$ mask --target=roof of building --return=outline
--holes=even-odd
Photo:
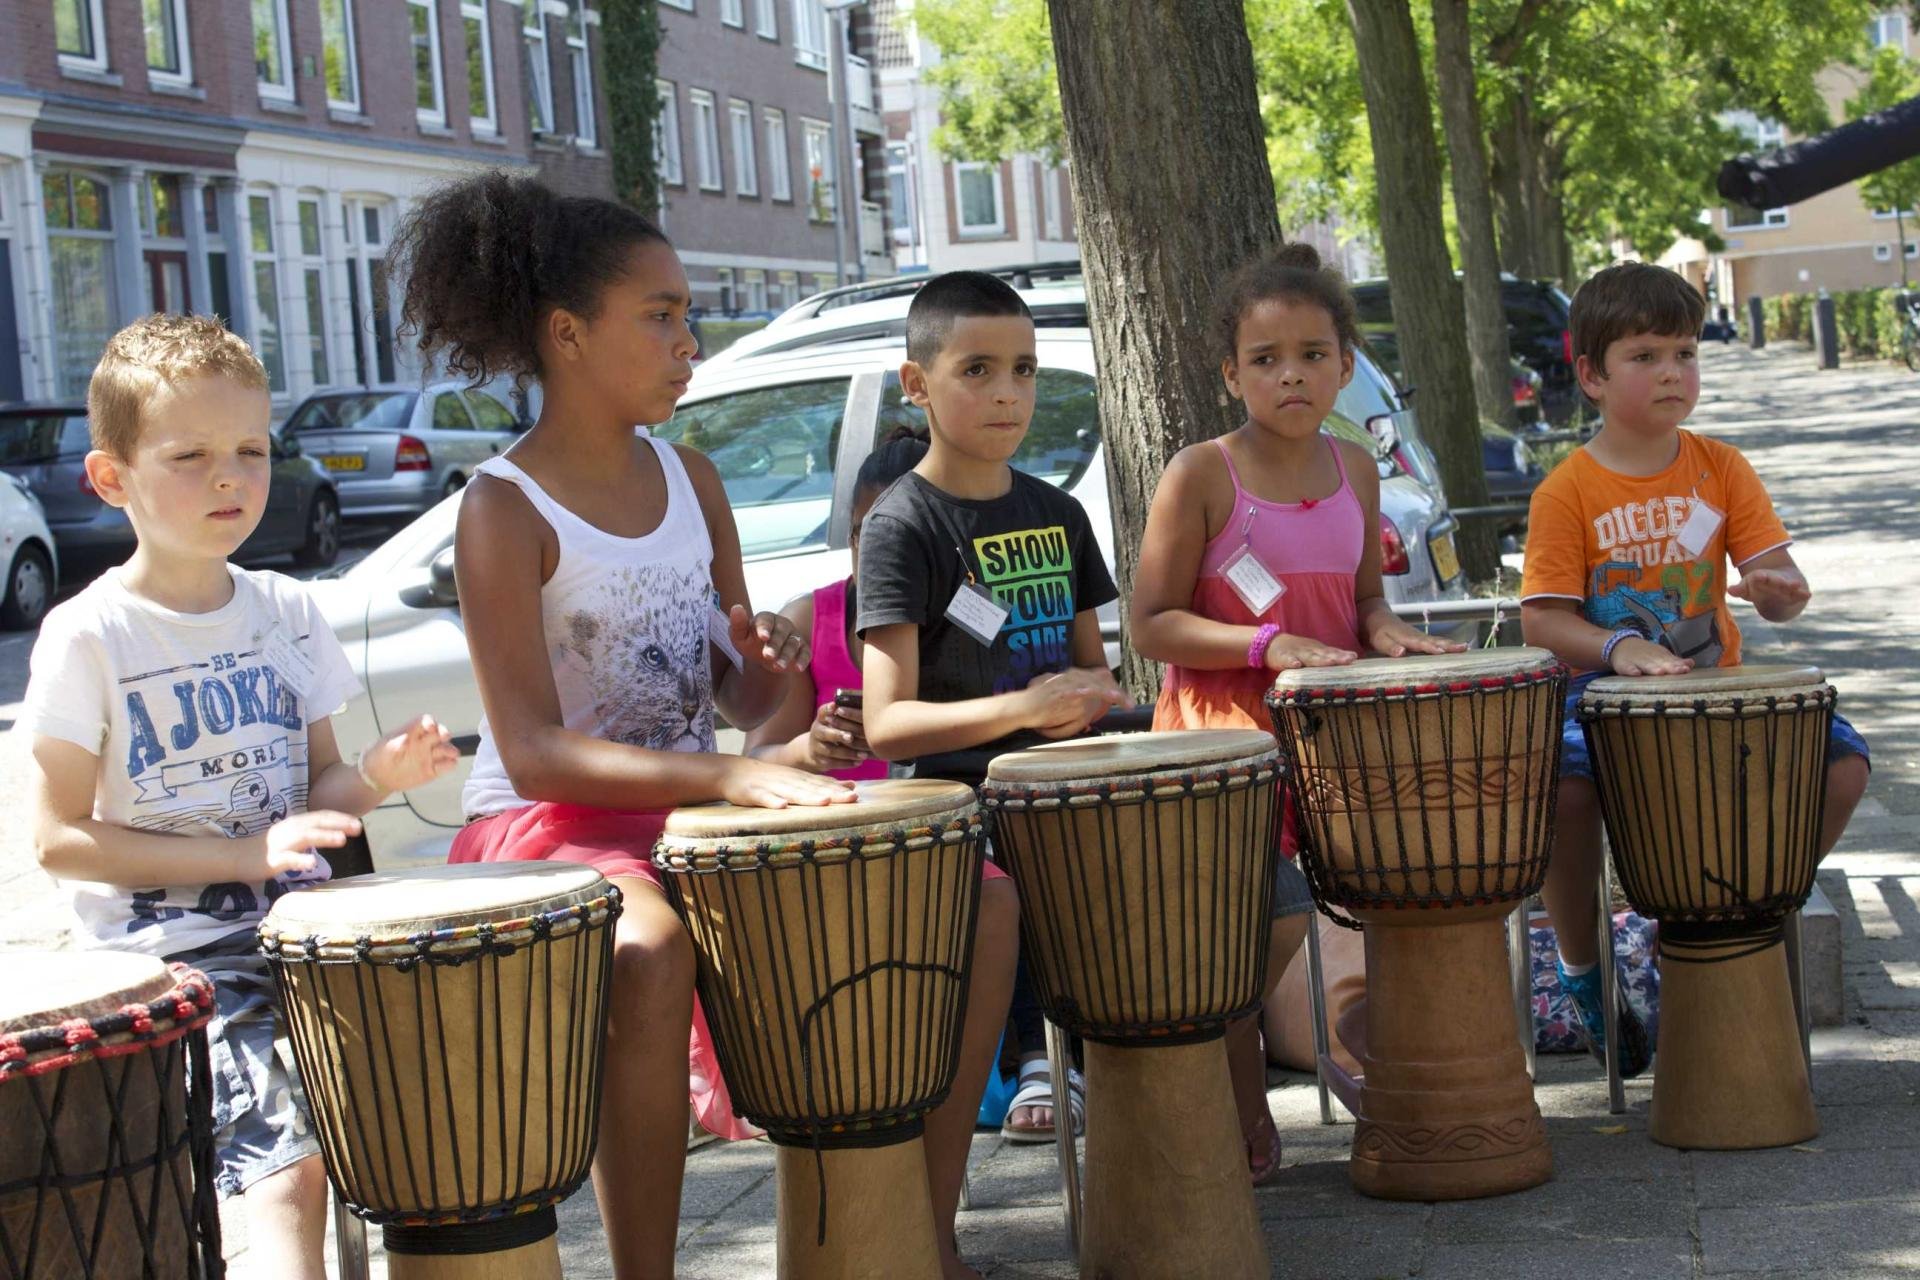
[[[875,32],[875,66],[881,69],[912,67],[914,60],[909,25],[903,22],[895,0],[873,0],[870,10]]]

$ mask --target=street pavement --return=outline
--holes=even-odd
[[[1742,448],[1774,495],[1816,594],[1805,616],[1774,628],[1737,604],[1750,661],[1818,663],[1842,691],[1842,708],[1873,744],[1876,771],[1866,801],[1819,881],[1841,916],[1846,1022],[1814,1032],[1814,1082],[1823,1132],[1794,1148],[1756,1152],[1680,1152],[1653,1144],[1645,1131],[1651,1079],[1628,1082],[1626,1115],[1609,1115],[1600,1069],[1584,1057],[1542,1058],[1536,1092],[1554,1147],[1555,1179],[1535,1190],[1484,1201],[1416,1205],[1365,1199],[1347,1181],[1351,1120],[1323,1127],[1310,1077],[1275,1072],[1269,1097],[1286,1146],[1286,1173],[1256,1196],[1276,1276],[1337,1280],[1383,1277],[1820,1277],[1831,1280],[1920,1275],[1920,830],[1920,667],[1910,642],[1920,618],[1920,378],[1879,365],[1820,372],[1803,346],[1754,351],[1716,345],[1703,352],[1704,395],[1693,425]],[[983,1129],[971,1153],[971,1205],[958,1222],[963,1254],[993,1280],[1074,1276],[1051,1147],[1014,1146]],[[774,1274],[772,1150],[764,1143],[710,1143],[688,1156],[678,1275],[731,1280]],[[48,883],[33,864],[19,810],[0,829],[0,945],[49,945],[64,937]],[[565,1273],[576,1280],[612,1275],[590,1191],[561,1207]],[[0,637],[0,782],[18,783],[24,745],[12,734],[29,640]],[[237,1277],[248,1277],[244,1222],[228,1214],[228,1246]],[[375,1233],[374,1275],[385,1276]]]

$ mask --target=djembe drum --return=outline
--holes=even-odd
[[[947,1097],[957,1069],[980,887],[983,829],[972,791],[959,783],[902,780],[861,784],[856,805],[767,809],[716,804],[684,808],[670,814],[654,856],[675,907],[687,925],[697,954],[697,987],[735,1110],[766,1130],[776,1147],[777,1257],[781,1276],[935,1280],[941,1273],[922,1135],[926,1116]]]
[[[1301,861],[1322,909],[1364,925],[1367,996],[1343,1017],[1336,1032],[1362,1068],[1357,1080],[1325,1056],[1321,1068],[1358,1121],[1349,1169],[1356,1190],[1381,1198],[1428,1200],[1471,1198],[1525,1189],[1551,1177],[1551,1155],[1516,1028],[1503,921],[1544,880],[1553,814],[1566,671],[1545,649],[1517,648],[1450,655],[1360,661],[1348,666],[1284,671],[1268,696],[1300,821]]]
[[[260,927],[262,947],[275,971],[298,1066],[329,1173],[343,1202],[359,1216],[382,1227],[390,1273],[397,1280],[531,1280],[560,1277],[554,1206],[577,1189],[589,1172],[597,1134],[602,1044],[620,892],[592,868],[574,864],[521,862],[440,867],[333,882],[281,897]]]
[[[1087,1092],[1085,1207],[1080,1255],[1082,1275],[1104,1277],[1263,1277],[1269,1273],[1229,1077],[1223,1036],[1228,1020],[1255,1012],[1262,998],[1275,869],[1278,761],[1271,736],[1261,731],[1191,731],[1124,735],[1047,745],[994,758],[980,794],[994,816],[996,857],[1020,886],[1023,955],[1038,999],[1054,1023],[1083,1038]]]
[[[1596,679],[1575,708],[1588,740],[1603,812],[1625,895],[1638,911],[1658,921],[1662,977],[1658,1054],[1648,1131],[1655,1140],[1674,1147],[1740,1149],[1787,1145],[1812,1138],[1819,1130],[1788,979],[1783,938],[1785,917],[1804,903],[1814,884],[1826,786],[1825,756],[1837,694],[1814,667],[1750,666],[1669,676]]]
[[[214,1008],[213,984],[198,971],[139,954],[95,951],[66,953],[16,952],[0,954],[0,1205],[0,1278],[22,1280],[84,1277],[102,1280],[207,1280],[224,1275],[213,1175],[212,1101],[206,1027]]]

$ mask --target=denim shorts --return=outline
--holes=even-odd
[[[1307,877],[1294,860],[1282,854],[1276,858],[1275,886],[1272,917],[1277,918],[1313,911],[1314,905]]]
[[[259,1181],[319,1152],[295,1068],[276,1051],[276,1032],[281,1020],[272,977],[249,932],[243,944],[233,941],[168,957],[200,969],[215,985],[215,1012],[208,1028],[215,1137],[215,1183],[222,1199],[242,1194]]]
[[[1595,777],[1584,732],[1575,714],[1576,703],[1588,685],[1602,673],[1588,672],[1574,678],[1569,684],[1564,711],[1562,750],[1560,764],[1560,777],[1579,777],[1592,782]],[[1858,755],[1871,766],[1871,759],[1867,742],[1847,720],[1835,712],[1825,758],[1829,766],[1846,755]]]

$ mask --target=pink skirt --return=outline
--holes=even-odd
[[[449,854],[449,863],[557,860],[590,865],[607,877],[641,879],[665,895],[661,878],[650,858],[670,811],[617,811],[588,806],[538,802],[471,822],[457,834]],[[689,1099],[701,1125],[716,1136],[737,1140],[757,1137],[760,1131],[734,1112],[698,996],[694,996],[689,1051]],[[1008,878],[1005,872],[989,861],[983,861],[983,881]]]

